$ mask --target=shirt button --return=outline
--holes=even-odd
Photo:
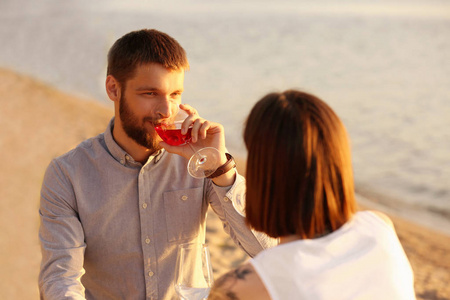
[[[150,243],[150,239],[148,238],[144,241],[148,244]]]
[[[126,162],[122,159],[121,158],[120,162],[123,166],[125,163]]]
[[[145,210],[147,208],[147,204],[145,203],[143,203],[142,206]]]
[[[188,198],[188,196],[184,195],[181,197],[181,200],[186,201]]]
[[[151,270],[148,274],[151,278],[154,274]]]
[[[223,197],[224,202],[228,202],[229,200],[229,198],[225,196],[224,199]]]

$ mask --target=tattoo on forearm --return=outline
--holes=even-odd
[[[208,298],[212,300],[239,300],[239,299],[233,290],[233,287],[237,284],[239,280],[245,280],[248,275],[252,273],[252,270],[246,265],[244,265],[224,275],[218,280],[216,281],[212,290]]]

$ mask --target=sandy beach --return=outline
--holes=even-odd
[[[0,112],[0,148],[4,158],[0,172],[0,289],[2,293],[2,299],[38,299],[37,280],[41,255],[38,237],[39,217],[38,219],[39,191],[45,169],[51,159],[69,150],[85,139],[104,131],[107,124],[113,114],[112,107],[103,106],[92,99],[80,99],[56,90],[50,86],[36,80],[5,69],[0,69],[0,93],[2,100],[2,106]],[[392,215],[390,215],[394,222],[398,235],[415,273],[415,288],[418,299],[432,299],[437,300],[450,299],[450,240],[448,236]],[[208,215],[207,226],[207,242],[211,247],[211,253],[216,277],[249,258],[238,249],[224,232],[218,219],[211,211]],[[238,161],[239,171],[244,174],[245,159],[241,157]]]

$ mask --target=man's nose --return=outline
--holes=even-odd
[[[172,116],[177,110],[177,104],[175,101],[168,99],[164,99],[159,106],[157,112],[161,119],[162,118],[168,118]]]

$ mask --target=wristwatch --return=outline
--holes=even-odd
[[[231,169],[236,167],[236,164],[234,158],[228,153],[226,153],[227,160],[223,165],[218,168],[217,169],[214,173],[207,177],[208,178],[213,179],[211,178],[215,178],[224,174],[231,170]]]

